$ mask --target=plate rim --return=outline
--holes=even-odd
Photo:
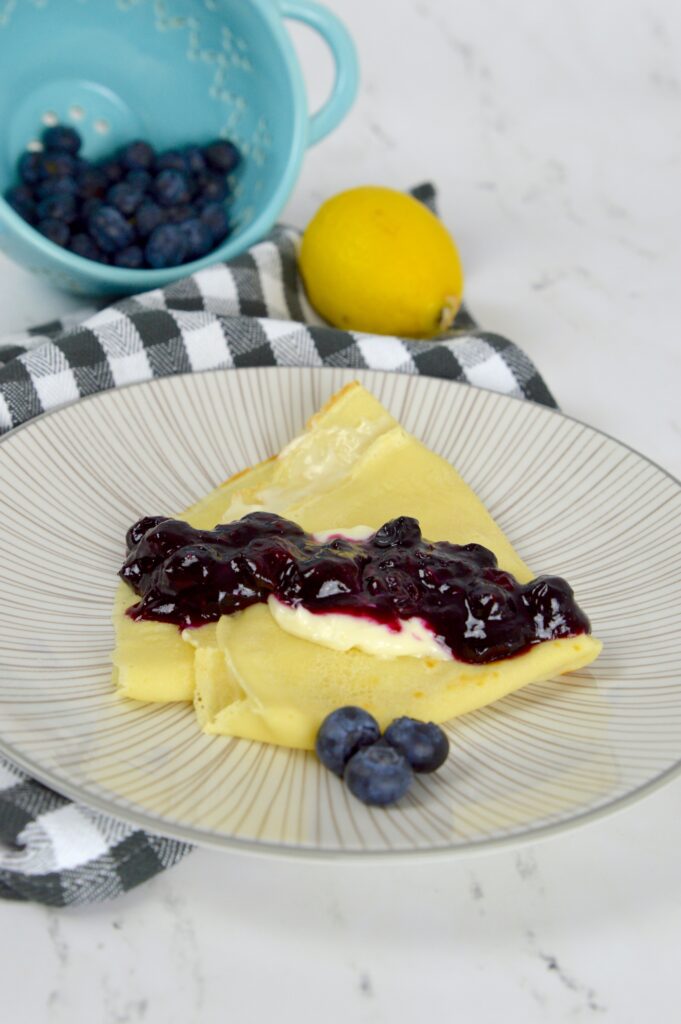
[[[562,820],[528,828],[518,833],[455,844],[444,844],[422,849],[394,848],[389,850],[322,848],[278,841],[248,839],[196,826],[185,826],[147,812],[119,805],[114,800],[84,792],[74,783],[62,779],[15,748],[0,731],[0,752],[31,778],[78,804],[147,832],[202,848],[321,862],[336,861],[381,863],[398,858],[402,860],[463,857],[521,845],[552,837],[623,810],[661,788],[681,774],[681,748],[675,762],[656,776],[603,805]],[[129,383],[101,391],[58,405],[35,416],[0,436],[0,449],[24,430],[82,403],[105,398],[112,393],[133,388],[144,388],[180,377],[219,376],[234,373],[274,373],[279,370],[310,372],[323,375],[345,373],[359,379],[371,375],[391,378],[396,372],[363,367],[293,366],[220,367],[174,374]],[[447,378],[421,374],[398,373],[412,380],[437,380],[449,386],[492,394],[496,399],[534,406],[607,439],[644,461],[664,475],[681,491],[681,480],[654,460],[610,434],[556,408],[522,397]]]

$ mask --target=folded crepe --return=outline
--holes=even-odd
[[[523,686],[583,667],[597,656],[602,644],[590,634],[544,641],[512,657],[485,664],[411,657],[379,658],[356,649],[340,652],[288,633],[276,623],[266,604],[257,604],[206,626],[181,631],[173,624],[131,619],[124,610],[139,599],[127,584],[120,583],[114,607],[116,646],[113,656],[115,681],[122,696],[144,701],[192,701],[203,731],[311,749],[322,718],[340,705],[355,704],[370,710],[383,728],[401,714],[439,723],[490,703]],[[356,382],[340,390],[310,421],[306,430],[276,456],[232,477],[177,517],[207,530],[256,510],[274,511],[311,532],[349,529],[360,524],[377,529],[386,521],[403,515],[418,518],[424,538],[458,544],[478,543],[495,552],[499,566],[524,583],[534,577],[477,496],[447,461],[410,436],[369,392]]]

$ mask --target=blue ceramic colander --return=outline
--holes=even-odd
[[[83,155],[95,161],[137,137],[149,139],[159,150],[226,137],[237,143],[244,157],[236,176],[232,214],[235,231],[215,252],[191,264],[162,270],[126,270],[89,261],[53,244],[26,223],[0,197],[0,247],[16,261],[74,292],[111,295],[159,287],[210,263],[232,257],[262,237],[273,224],[294,185],[306,147],[320,140],[340,122],[355,97],[358,67],[351,38],[334,14],[309,0],[0,0],[0,195],[16,181],[16,161],[23,151],[35,147],[45,124],[61,123],[74,125],[84,138]],[[302,73],[284,23],[285,18],[300,20],[317,30],[328,44],[337,66],[333,92],[321,110],[309,116]]]

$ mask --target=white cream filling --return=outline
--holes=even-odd
[[[400,620],[400,631],[394,631],[385,625],[370,619],[336,612],[314,613],[301,606],[289,606],[271,595],[268,599],[269,610],[278,626],[285,631],[300,638],[335,650],[344,651],[355,649],[379,658],[390,659],[405,656],[442,661],[454,660],[448,646],[440,641],[424,621],[418,617]]]

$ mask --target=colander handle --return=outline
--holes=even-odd
[[[308,145],[317,143],[334,129],[344,117],[353,103],[357,90],[359,76],[356,52],[352,38],[342,22],[328,9],[309,0],[279,0],[279,5],[283,16],[305,23],[320,34],[331,50],[336,68],[335,80],[330,97],[319,110],[309,116]]]

